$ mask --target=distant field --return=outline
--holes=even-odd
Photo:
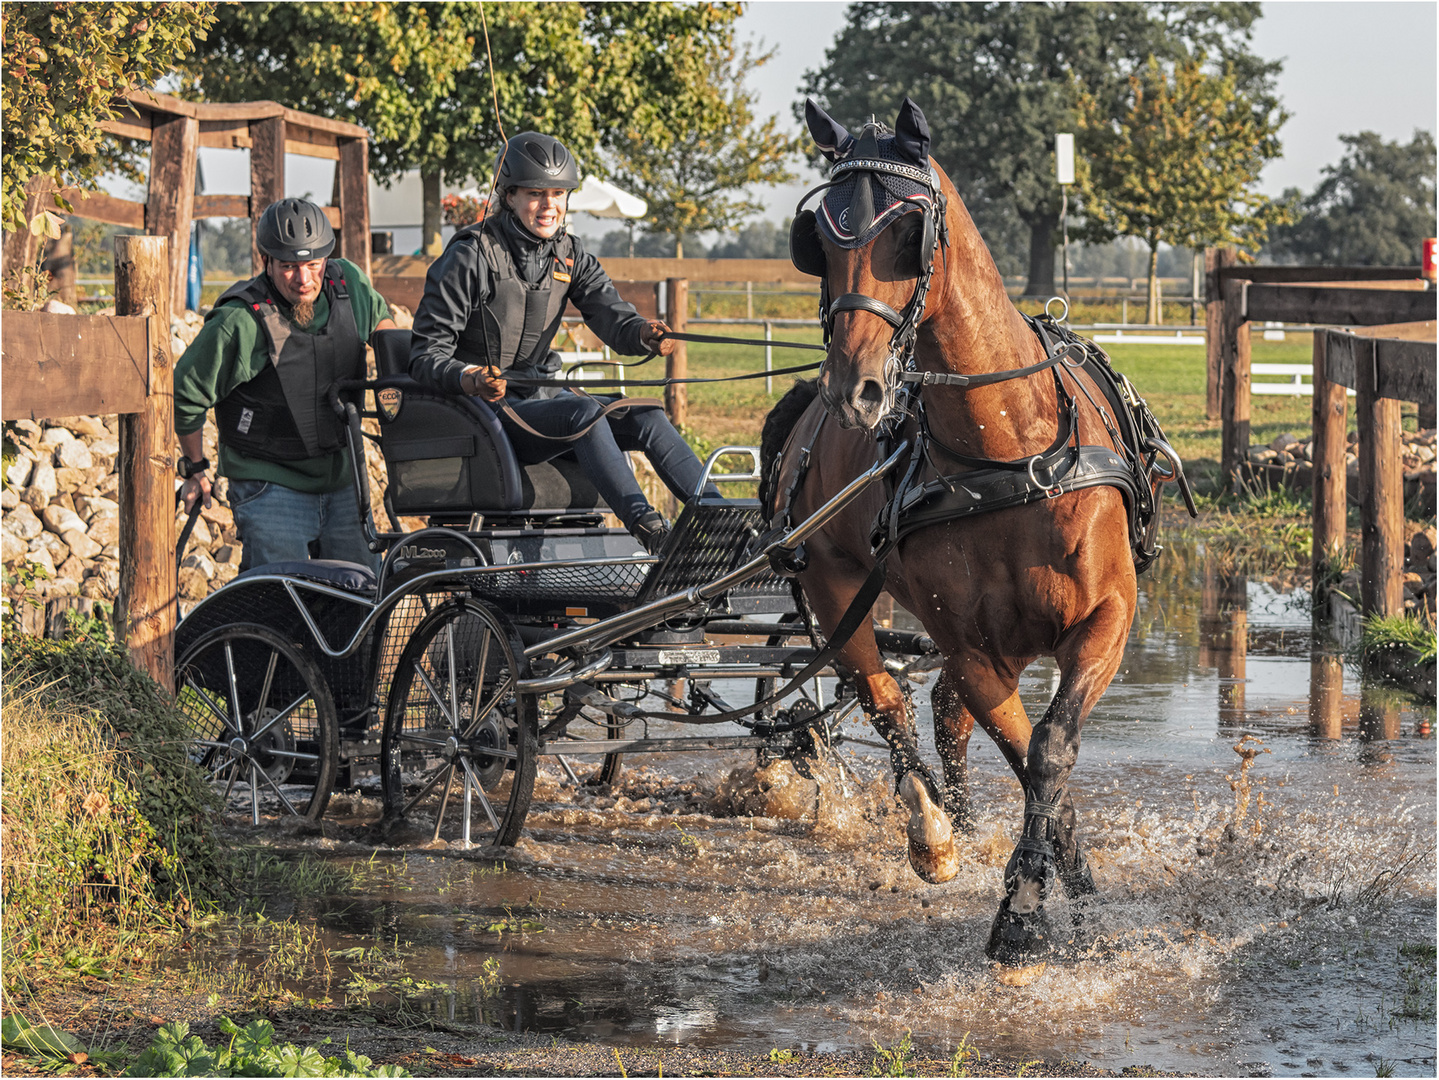
[[[1216,469],[1220,453],[1220,424],[1205,417],[1205,352],[1201,346],[1111,345],[1106,348],[1117,369],[1127,375],[1148,402],[1182,459],[1200,471]],[[773,394],[765,396],[763,381],[690,386],[689,427],[704,442],[757,443],[765,414],[797,376],[775,377]],[[1252,440],[1266,443],[1284,431],[1305,437],[1312,427],[1310,398],[1256,394],[1252,400]],[[763,370],[763,349],[743,346],[690,344],[688,350],[690,376],[716,377]],[[1255,333],[1251,353],[1254,362],[1309,363],[1313,352],[1310,333],[1289,333],[1284,342],[1265,342]],[[774,367],[813,363],[820,354],[798,350],[774,349]],[[760,328],[693,326],[695,332],[759,337]],[[817,329],[776,330],[776,338],[816,343],[821,342]],[[1413,407],[1406,405],[1406,428],[1414,427]],[[662,376],[655,360],[652,378]]]

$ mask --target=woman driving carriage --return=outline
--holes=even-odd
[[[669,526],[642,493],[622,451],[643,450],[667,488],[683,502],[692,494],[704,471],[698,459],[659,408],[634,406],[603,416],[603,406],[616,399],[574,393],[568,389],[515,384],[514,378],[557,378],[561,361],[551,347],[567,301],[575,305],[590,328],[613,350],[624,355],[668,354],[675,348],[664,322],[644,319],[618,292],[597,259],[563,229],[569,192],[581,184],[576,161],[558,140],[532,131],[511,137],[499,153],[490,210],[480,222],[457,232],[428,272],[423,298],[415,314],[409,372],[418,381],[443,392],[474,395],[494,409],[521,462],[533,465],[572,451],[610,508],[651,553],[659,550]]]

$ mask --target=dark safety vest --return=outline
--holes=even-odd
[[[530,284],[519,275],[509,248],[488,220],[466,228],[451,238],[451,245],[463,236],[474,236],[489,270],[492,286],[492,297],[474,307],[469,322],[459,336],[455,357],[466,364],[492,365],[518,377],[549,377],[560,370],[560,357],[550,350],[564,311],[573,268],[573,241],[565,234],[557,241],[552,265],[538,283]],[[528,397],[531,388],[514,388],[515,396]]]
[[[227,301],[242,301],[260,325],[268,345],[270,364],[257,376],[238,387],[215,406],[220,441],[250,457],[279,462],[322,457],[345,447],[345,426],[328,399],[329,390],[338,381],[365,377],[364,343],[360,338],[341,268],[334,261],[326,261],[323,289],[331,309],[326,326],[318,335],[300,331],[279,310],[263,275],[234,285],[221,296],[207,319],[213,317]]]

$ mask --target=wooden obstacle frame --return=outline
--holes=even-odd
[[[323,208],[337,231],[338,253],[370,272],[367,133],[359,126],[294,111],[272,102],[222,104],[194,103],[143,92],[118,103],[123,116],[100,126],[111,135],[149,140],[152,148],[148,195],[144,204],[71,188],[64,192],[80,217],[144,229],[148,235],[115,237],[115,316],[7,311],[0,326],[0,412],[5,420],[119,414],[120,583],[114,622],[134,664],[167,688],[173,681],[173,634],[178,615],[175,509],[177,444],[174,432],[171,311],[183,308],[191,225],[195,217],[249,217],[252,222],[252,267],[260,271],[259,253],[253,247],[253,226],[266,206],[284,196],[284,154],[291,153],[336,160],[335,204]],[[251,150],[251,196],[195,196],[196,149],[203,146]],[[5,273],[36,262],[38,240],[29,233],[7,235],[4,252]],[[53,204],[51,188],[41,181],[30,187],[26,219]]]
[[[1317,596],[1326,590],[1345,547],[1348,388],[1354,391],[1359,437],[1359,501],[1361,521],[1361,607],[1365,616],[1388,616],[1403,611],[1403,475],[1400,457],[1400,401],[1416,402],[1430,425],[1435,411],[1436,291],[1416,267],[1263,267],[1238,265],[1232,249],[1206,251],[1208,278],[1207,404],[1210,417],[1222,419],[1222,474],[1227,488],[1234,485],[1247,468],[1250,436],[1251,373],[1249,324],[1268,321],[1313,325],[1313,581]]]

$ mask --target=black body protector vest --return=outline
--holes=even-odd
[[[337,381],[364,378],[364,350],[340,266],[327,260],[322,288],[331,308],[326,326],[318,335],[299,330],[279,311],[264,274],[231,287],[220,297],[207,320],[233,299],[243,302],[260,325],[269,348],[270,363],[261,374],[238,387],[215,407],[220,441],[248,456],[278,462],[322,457],[346,447],[345,426],[329,402],[328,391]]]
[[[519,275],[512,254],[489,220],[460,231],[451,240],[451,245],[464,236],[474,235],[491,276],[492,296],[476,306],[457,343],[456,358],[467,364],[492,365],[513,376],[531,378],[553,378],[561,369],[560,355],[550,350],[564,312],[573,269],[573,242],[567,234],[558,239],[551,264],[538,283],[530,284]],[[511,387],[510,392],[515,397],[550,396],[557,392],[547,387]]]

